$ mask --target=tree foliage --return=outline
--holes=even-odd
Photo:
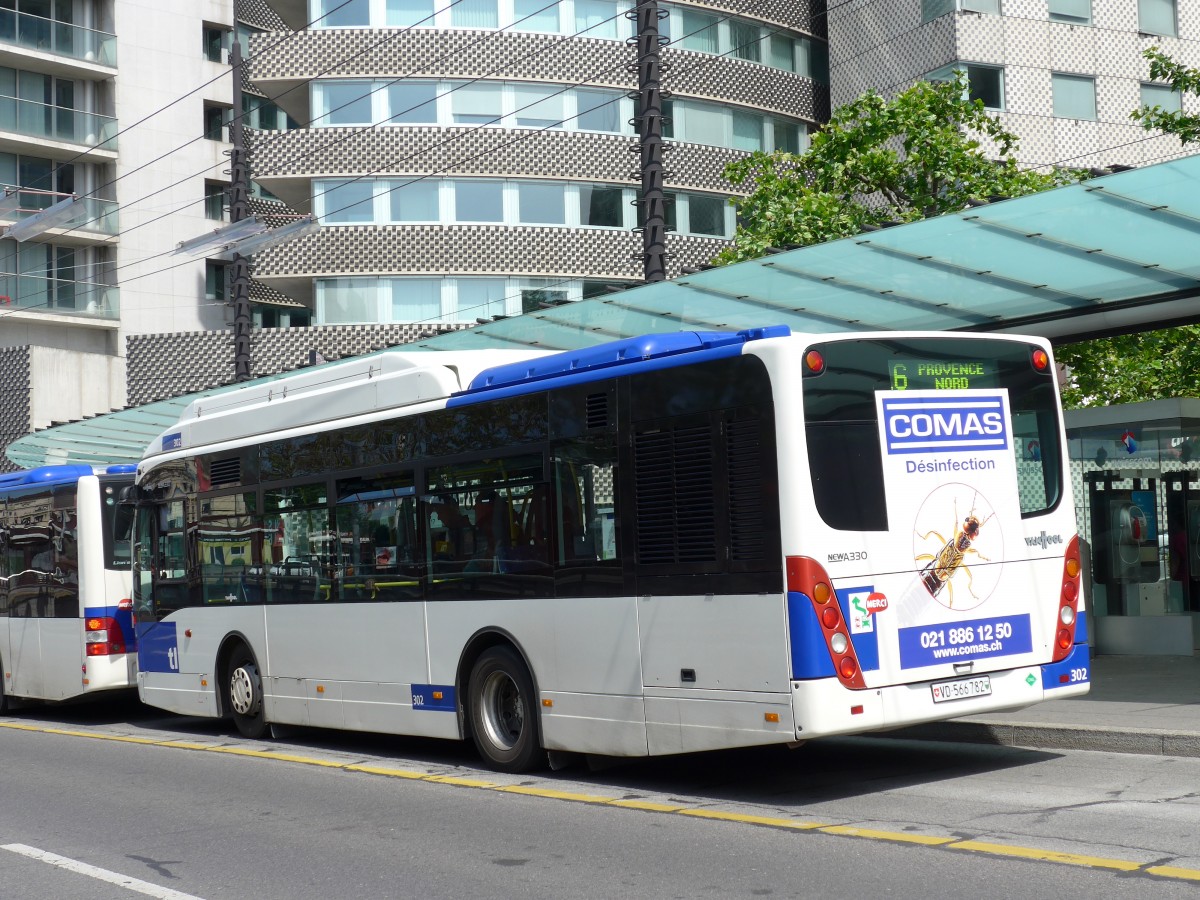
[[[1181,144],[1195,143],[1200,137],[1200,116],[1181,111],[1168,111],[1159,106],[1144,106],[1130,114],[1132,118],[1140,122],[1146,131],[1159,130],[1179,137]],[[1181,93],[1200,94],[1200,70],[1188,67],[1174,61],[1157,47],[1143,51],[1143,55],[1150,63],[1150,77],[1153,81],[1169,83],[1174,91]]]
[[[1070,377],[1062,392],[1064,404],[1071,408],[1108,405],[1183,396],[1200,397],[1200,359],[1194,350],[1200,340],[1200,326],[1190,325],[1174,328],[1119,336],[1058,347],[1055,352],[1057,362],[1070,368]]]
[[[827,126],[814,135],[805,154],[758,152],[728,165],[724,173],[733,184],[752,186],[747,197],[738,200],[739,223],[733,244],[713,261],[724,264],[759,257],[771,247],[812,244],[858,233],[866,226],[909,222],[965,208],[970,199],[1020,196],[1079,179],[1079,174],[1057,170],[1046,173],[1019,169],[1014,156],[1017,138],[987,113],[981,101],[968,99],[965,77],[959,72],[954,81],[942,83],[918,82],[889,101],[872,91],[836,110]]]

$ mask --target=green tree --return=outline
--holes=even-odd
[[[805,154],[758,152],[728,165],[724,174],[733,184],[750,186],[747,196],[738,200],[739,222],[733,246],[721,252],[714,261],[722,264],[760,257],[771,247],[812,244],[858,233],[865,227],[891,222],[909,222],[965,208],[970,199],[996,196],[1015,197],[1079,179],[1079,173],[1056,170],[1046,173],[1018,169],[1015,157],[1017,138],[985,111],[982,101],[968,99],[965,76],[958,72],[954,81],[942,83],[919,82],[888,101],[872,91],[836,110],[827,126],[814,135]],[[996,157],[985,155],[983,141],[988,141]]]
[[[1200,364],[1197,360],[1195,348],[1200,340],[1200,326],[1189,326],[1125,335],[1061,346],[1055,349],[1056,361],[1070,370],[1070,377],[1062,393],[1064,404],[1071,408],[1109,405],[1183,396],[1200,397]]]
[[[1178,136],[1182,145],[1196,142],[1200,137],[1200,116],[1179,111],[1168,111],[1159,106],[1146,105],[1133,112],[1130,117],[1141,123],[1146,131],[1158,130]],[[1188,67],[1174,61],[1156,46],[1143,52],[1143,56],[1150,62],[1150,77],[1152,81],[1169,83],[1174,91],[1181,93],[1200,94],[1200,70]]]
[[[1129,334],[1056,348],[1056,359],[1071,370],[1070,384],[1063,392],[1064,403],[1072,407],[1106,405],[1182,396],[1200,396],[1200,369],[1194,349],[1200,339],[1200,326],[1191,325],[1135,334]],[[1177,136],[1183,146],[1200,140],[1200,116],[1146,105],[1130,114],[1146,131],[1160,131]],[[1168,83],[1179,93],[1200,94],[1200,70],[1180,65],[1155,46],[1142,53],[1150,63],[1150,79]]]

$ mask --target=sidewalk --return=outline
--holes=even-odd
[[[1200,656],[1092,656],[1092,685],[1089,694],[1081,698],[1049,701],[1011,713],[992,713],[893,731],[892,736],[1051,749],[1079,749],[1146,754],[1200,757]]]

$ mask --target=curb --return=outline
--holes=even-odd
[[[952,722],[912,726],[884,733],[879,736],[915,740],[960,742],[1037,749],[1082,750],[1136,754],[1187,757],[1200,757],[1200,733],[1145,729],[1134,731],[1112,728],[1024,723]]]

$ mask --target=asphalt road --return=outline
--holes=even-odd
[[[216,721],[153,716],[134,705],[41,710],[0,722],[0,898],[279,898],[470,897],[639,898],[875,896],[906,897],[1193,897],[1200,882],[1199,760],[1076,751],[1050,753],[1009,748],[864,738],[819,742],[794,751],[773,748],[635,762],[594,771],[585,766],[519,778],[482,771],[468,748],[444,743],[315,731],[298,732],[283,740],[246,743]]]

